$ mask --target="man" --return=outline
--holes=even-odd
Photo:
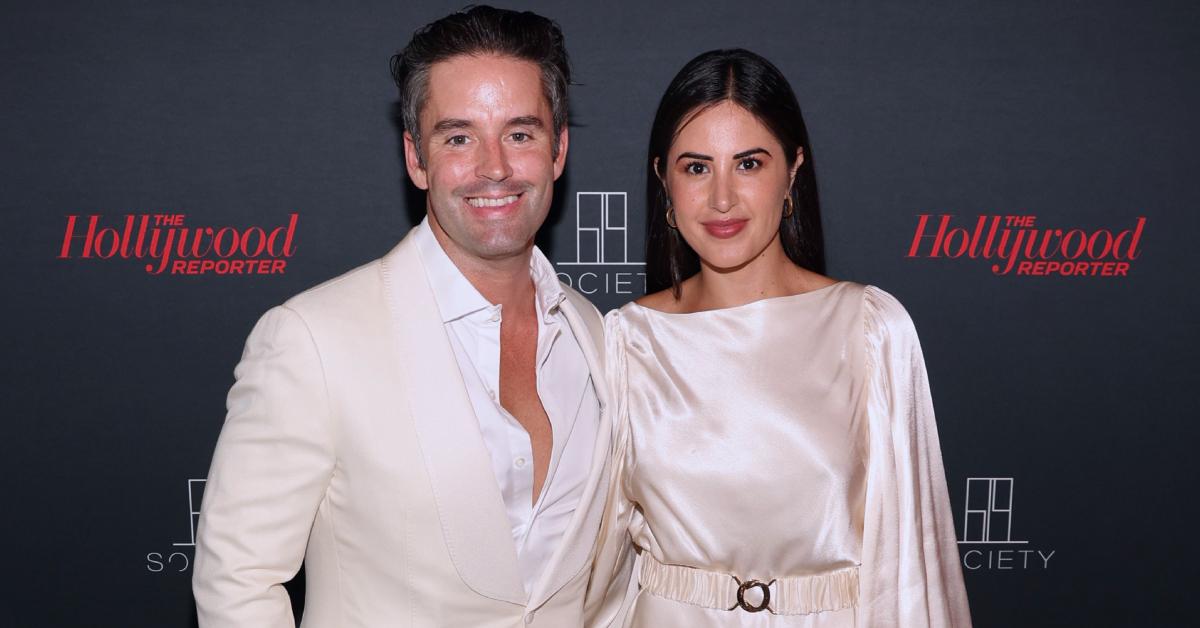
[[[601,319],[589,302],[557,281],[554,269],[533,244],[567,157],[567,58],[558,26],[536,14],[475,7],[421,28],[392,64],[400,91],[406,167],[415,186],[426,191],[427,218],[383,258],[299,295],[264,315],[247,341],[208,479],[198,532],[194,588],[201,627],[294,626],[284,583],[306,566],[305,627],[462,626],[579,626],[608,483],[611,431],[603,387]]]

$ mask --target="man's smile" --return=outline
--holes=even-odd
[[[521,194],[514,194],[501,197],[467,197],[466,202],[472,206],[477,208],[490,207],[501,207],[516,202]]]

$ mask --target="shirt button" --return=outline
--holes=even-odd
[[[531,611],[525,616],[524,621],[527,625],[532,624],[535,618],[535,611]]]
[[[527,462],[526,458],[522,457],[519,457],[514,460],[514,465],[519,469],[524,468]]]
[[[488,393],[490,397],[493,401],[496,400],[497,396],[495,391],[493,390],[489,390]]]
[[[500,321],[501,320],[501,316],[500,312],[496,312],[491,315],[490,322],[491,322],[495,323]]]

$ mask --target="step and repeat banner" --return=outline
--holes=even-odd
[[[1200,142],[1200,12],[1192,2],[748,2],[520,3],[561,23],[574,66],[570,157],[540,243],[565,281],[608,311],[644,293],[644,161],[652,115],[666,84],[684,62],[706,49],[744,46],[773,60],[793,83],[808,122],[822,201],[830,275],[880,286],[904,302],[921,333],[935,400],[962,564],[976,627],[1169,626],[1191,624],[1189,565],[1197,554],[1195,490],[1197,297]],[[8,2],[0,26],[0,234],[4,274],[3,517],[5,585],[0,592],[0,626],[194,626],[190,582],[197,517],[234,367],[257,316],[291,295],[384,254],[422,217],[424,199],[406,181],[392,110],[396,98],[388,63],[416,28],[462,6],[452,2],[117,2]]]

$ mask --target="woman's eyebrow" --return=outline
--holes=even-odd
[[[760,147],[757,147],[735,154],[732,159],[734,160],[738,160],[755,154],[762,153],[766,154],[767,156],[771,156],[770,152],[765,149]]]

